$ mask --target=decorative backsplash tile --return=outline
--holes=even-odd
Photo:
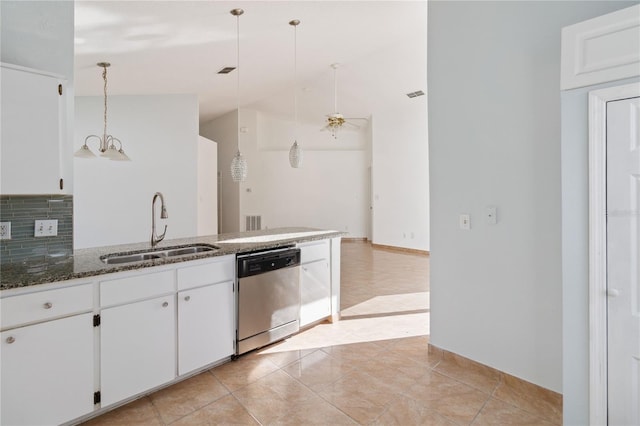
[[[70,256],[73,251],[73,195],[0,195],[0,222],[11,222],[11,240],[0,240],[0,264],[17,263],[28,261],[37,261],[48,257],[63,256]],[[34,237],[35,220],[51,220],[58,219],[58,236],[46,237]]]

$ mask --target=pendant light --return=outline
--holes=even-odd
[[[84,143],[74,154],[75,157],[80,158],[95,158],[96,156],[90,149],[87,144],[88,140],[97,139],[99,142],[99,147],[98,149],[101,154],[101,157],[116,161],[130,161],[130,159],[124,152],[122,144],[120,140],[107,133],[107,68],[110,67],[110,63],[106,62],[99,62],[96,66],[103,68],[102,76],[104,81],[103,92],[104,93],[103,136],[101,137],[97,135],[90,135],[86,137]],[[115,146],[117,142],[118,147]]]
[[[237,75],[237,124],[238,128],[237,152],[232,160],[230,170],[231,168],[231,175],[234,182],[245,182],[247,175],[247,164],[246,160],[242,155],[239,148],[240,142],[240,73],[240,16],[244,13],[243,9],[234,9],[229,12],[237,18],[237,65],[236,69]]]
[[[294,106],[294,142],[289,151],[289,161],[292,168],[299,168],[302,163],[302,150],[297,141],[298,128],[297,103],[297,27],[300,23],[300,21],[296,19],[289,22],[289,25],[293,26],[294,30]]]

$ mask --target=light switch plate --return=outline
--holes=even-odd
[[[0,222],[0,240],[7,240],[11,239],[11,222]]]
[[[494,206],[487,206],[485,209],[485,213],[486,223],[490,225],[496,225],[497,223],[497,208]]]
[[[470,230],[470,215],[468,214],[460,214],[459,217],[459,226],[461,230]]]
[[[58,220],[54,219],[54,220],[35,220],[34,235],[36,237],[40,237],[57,236]]]

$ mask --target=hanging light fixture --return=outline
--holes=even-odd
[[[116,161],[130,161],[130,159],[124,152],[122,144],[120,140],[107,133],[107,69],[111,64],[107,62],[100,62],[96,64],[103,69],[102,75],[104,83],[104,113],[103,117],[104,123],[103,132],[103,136],[101,137],[97,135],[90,135],[86,137],[84,143],[74,154],[75,157],[82,158],[94,158],[96,156],[90,149],[86,143],[94,138],[99,141],[99,147],[98,149],[101,154],[101,157]],[[116,148],[116,142],[118,145]]]
[[[338,62],[331,65],[334,71],[334,113],[330,114],[327,118],[327,127],[330,131],[334,139],[337,139],[337,133],[342,127],[346,122],[342,114],[338,113],[337,90],[337,70],[339,66]]]
[[[245,182],[247,175],[247,164],[246,160],[242,155],[239,148],[240,140],[240,95],[240,20],[240,16],[244,13],[243,9],[234,9],[229,12],[237,18],[237,87],[237,121],[238,129],[237,152],[231,163],[231,174],[234,182]]]
[[[298,128],[297,93],[297,27],[300,23],[298,19],[288,22],[294,29],[294,101],[294,142],[291,147],[289,153],[289,161],[292,168],[299,168],[302,162],[303,156],[302,150],[297,141]]]

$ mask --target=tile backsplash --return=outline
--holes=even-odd
[[[54,256],[72,255],[73,249],[73,196],[69,195],[0,195],[0,222],[11,222],[11,240],[0,240],[0,264],[17,263],[29,260]],[[35,220],[51,220],[58,219],[58,236],[44,237],[34,237]]]

